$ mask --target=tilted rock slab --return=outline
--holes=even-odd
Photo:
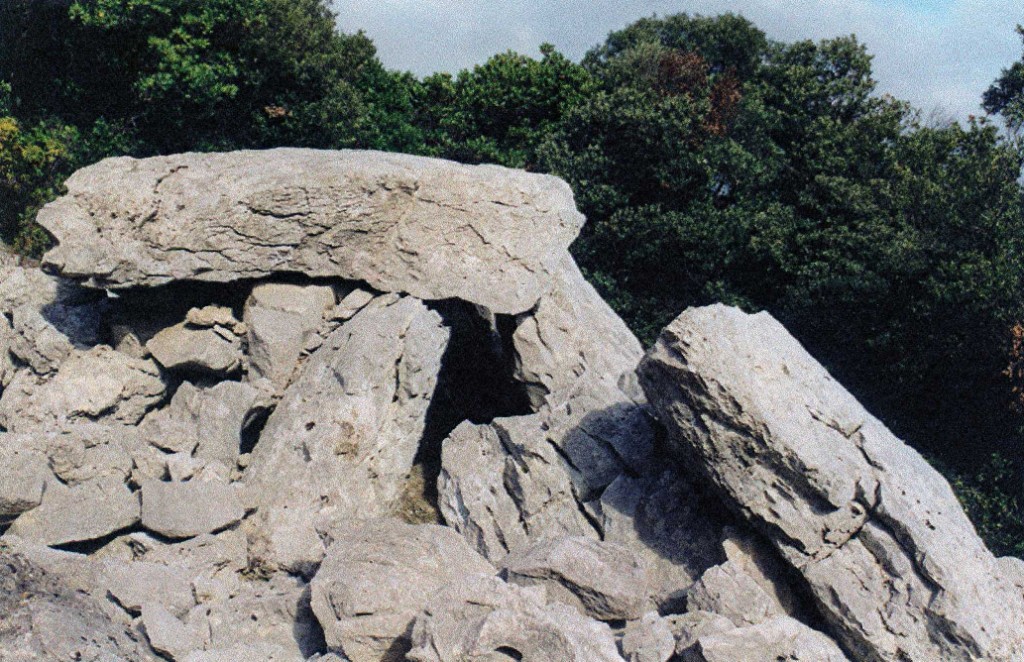
[[[1009,583],[993,555],[985,548],[945,480],[919,455],[894,436],[827,373],[779,323],[765,313],[751,315],[721,305],[689,310],[671,323],[640,366],[641,381],[679,453],[718,488],[727,503],[773,542],[784,558],[804,577],[821,611],[843,644],[859,659],[874,661],[931,660],[1019,660],[1024,654],[1024,595]]]
[[[375,152],[281,149],[213,154],[188,154],[139,160],[124,157],[109,159],[77,172],[67,182],[68,194],[45,208],[37,219],[60,243],[46,255],[43,263],[63,276],[107,288],[154,286],[182,280],[221,282],[259,278],[282,272],[365,281],[379,291],[405,292],[426,300],[457,298],[483,305],[496,313],[515,314],[531,309],[548,289],[552,270],[583,224],[568,185],[557,178],[490,166],[467,166],[433,159]]]
[[[266,564],[305,573],[323,557],[324,548],[314,526],[321,514],[339,517],[381,517],[398,498],[416,455],[449,335],[439,316],[413,297],[378,299],[336,330],[309,359],[270,417],[254,451],[245,478],[259,509],[252,523],[254,547]]]

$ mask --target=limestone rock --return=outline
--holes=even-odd
[[[310,587],[301,580],[282,574],[277,574],[266,580],[236,579],[233,583],[226,577],[212,580],[198,579],[193,582],[193,589],[199,601],[188,615],[187,624],[190,630],[204,633],[203,647],[213,651],[229,650],[239,646],[258,646],[271,647],[286,659],[304,659],[313,653],[324,649],[323,633],[310,606]]]
[[[696,643],[698,639],[705,636],[735,630],[736,626],[727,618],[718,614],[697,610],[693,610],[682,614],[676,614],[665,617],[664,621],[675,637],[675,652],[677,656],[681,656]]]
[[[604,491],[599,502],[599,522],[604,539],[627,547],[646,562],[650,579],[651,597],[663,612],[668,613],[683,609],[687,591],[707,569],[726,560],[720,545],[721,527],[713,513],[718,504],[701,494],[695,485],[676,469],[669,470],[639,478],[623,474]]]
[[[41,503],[38,507],[22,514],[12,524],[9,532],[30,541],[49,546],[98,539],[139,522],[139,499],[123,481],[111,476],[104,476],[70,487],[52,478],[48,479]]]
[[[334,541],[312,583],[312,608],[323,628],[328,646],[341,652],[354,662],[400,660],[409,649],[408,639],[413,620],[419,612],[429,604],[431,594],[443,587],[472,574],[494,575],[495,569],[466,544],[462,537],[450,529],[432,525],[413,526],[392,520],[380,520],[364,524],[354,523],[335,532]]]
[[[37,450],[22,444],[19,436],[0,433],[0,525],[40,505],[46,481],[50,474],[46,456]]]
[[[133,358],[104,346],[98,346],[86,352],[77,352],[65,361],[56,375],[49,379],[39,378],[28,372],[20,372],[0,396],[0,425],[11,432],[57,426],[64,422],[85,419],[108,419],[133,426],[164,397],[165,389],[159,370],[153,362]]]
[[[244,477],[256,499],[258,511],[253,521],[253,546],[262,562],[301,572],[310,571],[323,556],[323,545],[313,526],[318,516],[328,511],[337,517],[371,517],[385,515],[398,498],[417,451],[448,338],[439,316],[411,296],[392,302],[380,301],[366,308],[339,329],[307,361],[299,378],[291,385],[266,424]]]
[[[547,438],[542,415],[495,419],[490,425],[460,424],[444,442],[442,450],[442,465],[438,485],[440,509],[446,523],[461,533],[480,553],[493,562],[500,562],[509,552],[525,548],[533,541],[560,536],[600,537],[594,525],[581,513],[574,493],[572,469]]]
[[[125,562],[112,560],[103,560],[99,564],[96,582],[123,610],[133,615],[140,614],[144,605],[157,602],[176,617],[184,616],[195,604],[192,586],[192,578],[180,569],[159,564],[142,561]]]
[[[648,606],[649,587],[645,565],[625,546],[582,537],[562,537],[542,541],[506,556],[502,564],[503,574],[510,583],[526,586],[542,586],[550,600],[577,607],[583,613],[603,621],[632,620],[640,618]]]
[[[141,523],[146,529],[170,538],[187,538],[223,529],[241,520],[245,511],[239,499],[237,490],[229,484],[217,481],[194,480],[186,482],[167,482],[150,480],[144,483],[141,490]]]
[[[826,636],[809,628],[793,618],[781,616],[760,624],[701,637],[694,646],[683,653],[682,662],[768,662],[778,660],[804,660],[816,662],[850,662],[836,643]]]
[[[239,371],[244,363],[241,339],[232,332],[219,327],[205,328],[196,328],[186,323],[181,323],[158,333],[146,343],[146,348],[160,365],[169,370],[184,370],[211,374],[217,376],[225,376]]]
[[[628,662],[667,662],[673,655],[675,651],[676,640],[674,634],[667,621],[656,612],[649,612],[640,619],[627,623],[620,645],[624,656]]]
[[[331,313],[331,318],[340,321],[345,321],[351,318],[375,298],[374,294],[363,289],[356,288],[344,296]]]
[[[157,652],[168,656],[173,660],[180,659],[192,651],[200,647],[202,643],[197,635],[162,605],[156,602],[152,602],[142,605],[141,618],[147,639],[151,647]]]
[[[729,506],[773,542],[787,562],[803,576],[819,608],[847,649],[864,660],[940,659],[945,660],[1009,660],[1024,656],[1024,634],[1018,626],[1024,615],[1024,597],[998,569],[997,562],[978,537],[946,481],[915,452],[900,441],[827,374],[785,329],[767,314],[749,315],[723,305],[687,311],[668,327],[641,365],[641,380],[680,454],[718,489]]]
[[[226,381],[209,388],[200,388],[186,382],[179,387],[167,408],[150,413],[140,424],[140,434],[149,443],[168,452],[183,452],[205,461],[219,461],[229,467],[235,466],[240,452],[243,428],[263,406],[268,397],[259,389],[249,384]]]
[[[406,658],[415,662],[446,662],[450,660],[495,660],[516,659],[531,662],[554,660],[569,662],[621,662],[611,630],[607,625],[583,616],[573,609],[560,604],[545,605],[543,596],[534,590],[506,584],[497,578],[478,575],[459,580],[434,594],[425,610],[417,617],[412,630],[412,649]]]
[[[155,662],[159,659],[143,644],[137,642],[128,626],[111,620],[104,609],[103,602],[65,584],[60,576],[55,576],[26,558],[5,548],[4,542],[0,540],[0,612],[3,616],[0,626],[0,658],[7,662],[29,662],[33,660],[131,660],[141,662]]]
[[[308,341],[320,325],[326,312],[335,305],[333,288],[325,286],[306,286],[276,283],[265,283],[255,287],[245,306],[244,320],[248,330],[248,338],[251,376],[267,378],[278,388],[283,390],[290,382],[300,356]]]
[[[687,608],[715,613],[726,617],[735,625],[740,627],[762,623],[774,617],[786,615],[782,605],[763,589],[759,583],[735,563],[728,562],[711,568],[689,589],[687,596]]]
[[[64,276],[104,287],[153,286],[176,280],[234,281],[287,272],[364,281],[379,291],[405,292],[425,300],[458,298],[488,307],[497,313],[514,314],[531,309],[545,292],[559,258],[578,233],[582,223],[567,185],[553,177],[523,173],[494,166],[468,166],[426,158],[369,152],[280,149],[271,151],[181,155],[138,160],[127,158],[108,159],[78,172],[67,181],[68,194],[45,208],[37,219],[60,243],[44,257],[44,263]]]
[[[252,662],[256,660],[263,662],[304,662],[305,658],[277,645],[264,643],[252,644],[241,643],[229,648],[200,651],[194,651],[182,658],[180,662]]]

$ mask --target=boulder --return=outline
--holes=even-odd
[[[803,579],[822,614],[845,647],[860,660],[1009,660],[1024,656],[1024,598],[999,569],[997,561],[981,542],[946,481],[919,455],[894,436],[829,375],[779,323],[765,313],[751,315],[720,305],[686,311],[669,326],[639,367],[643,386],[669,432],[669,441],[686,462],[714,486],[734,512],[764,535]]]
[[[667,619],[663,618],[656,612],[649,612],[640,619],[627,623],[620,645],[621,651],[627,662],[668,662],[675,652],[676,639]]]
[[[45,454],[23,443],[20,436],[0,433],[0,524],[4,524],[24,513],[37,507],[41,504],[46,481],[51,474]]]
[[[191,577],[180,568],[142,561],[125,562],[107,559],[98,561],[93,591],[98,588],[128,614],[135,616],[140,615],[145,604],[158,603],[176,617],[184,617],[195,604]]]
[[[497,313],[514,314],[530,310],[548,289],[552,272],[583,223],[568,186],[557,178],[488,166],[469,166],[419,157],[370,152],[279,149],[270,151],[180,155],[145,159],[114,158],[80,170],[67,181],[68,194],[41,210],[37,220],[55,236],[59,245],[45,255],[44,265],[64,276],[107,288],[154,286],[176,280],[233,281],[286,273],[364,281],[379,291],[404,292],[425,300],[457,298],[485,306]]]
[[[315,528],[316,519],[325,512],[337,517],[370,517],[386,515],[398,499],[417,452],[449,335],[439,316],[415,298],[377,300],[333,333],[309,359],[270,417],[255,448],[245,476],[259,510],[252,520],[252,552],[265,565],[300,572],[312,571],[325,552]]]
[[[183,370],[220,377],[224,377],[240,371],[243,363],[242,339],[231,330],[227,330],[222,327],[198,328],[184,322],[161,331],[146,343],[146,348],[157,362],[167,370]]]
[[[696,610],[692,610],[685,613],[666,616],[663,620],[675,636],[675,655],[681,656],[696,643],[698,639],[705,636],[735,630],[736,626],[727,618],[718,614]]]
[[[131,660],[141,662],[156,662],[160,659],[138,641],[128,625],[112,620],[105,610],[102,598],[97,599],[64,583],[63,578],[54,575],[20,554],[13,552],[0,540],[0,612],[3,616],[0,626],[0,659],[11,662],[28,662],[34,660]]]
[[[222,649],[199,651],[194,651],[183,657],[180,662],[252,662],[256,660],[263,662],[304,662],[306,658],[289,651],[283,647],[267,643],[247,644],[243,643]]]
[[[41,504],[36,508],[22,514],[11,525],[9,533],[39,544],[51,546],[98,539],[131,526],[139,521],[140,508],[138,496],[120,479],[114,476],[101,476],[70,487],[51,477],[47,481]]]
[[[508,582],[523,586],[539,586],[544,588],[549,600],[573,606],[589,616],[603,621],[634,620],[640,618],[648,607],[649,581],[644,563],[625,546],[583,537],[562,537],[544,540],[509,555],[502,561],[502,572]]]
[[[136,425],[147,412],[163,399],[166,387],[154,362],[133,358],[102,345],[85,352],[76,352],[64,362],[53,378],[40,378],[27,371],[19,372],[0,397],[0,426],[12,432],[62,426],[66,421],[104,419],[128,425]]]
[[[252,385],[237,382],[225,381],[208,388],[199,388],[185,381],[177,390],[168,407],[150,413],[141,423],[139,429],[143,439],[158,448],[171,453],[186,453],[204,461],[219,461],[229,468],[236,465],[241,448],[243,430],[255,415],[264,408],[269,397],[260,389]]]
[[[186,538],[217,531],[240,521],[245,513],[236,488],[229,484],[214,480],[193,480],[186,482],[169,482],[150,480],[143,483],[141,491],[141,523],[146,529],[172,539]]]
[[[401,660],[410,647],[409,638],[414,618],[430,603],[431,596],[435,591],[471,575],[491,576],[496,572],[492,565],[480,556],[453,530],[435,525],[409,525],[393,520],[379,520],[366,523],[352,522],[333,532],[334,541],[312,583],[312,608],[323,629],[328,646],[342,653],[353,662]]]
[[[157,601],[143,604],[141,612],[142,624],[148,641],[153,650],[168,657],[172,660],[177,660],[181,659],[194,650],[201,648],[202,642],[198,634],[192,630]]]
[[[463,578],[441,589],[431,597],[429,604],[417,618],[412,630],[412,648],[405,658],[417,662],[446,662],[450,660],[501,660],[514,659],[535,662],[554,660],[569,662],[623,662],[617,652],[612,631],[607,625],[585,617],[575,610],[560,604],[545,604],[542,592],[507,584],[494,577],[476,575]]]
[[[825,635],[812,629],[792,618],[780,616],[760,624],[700,637],[694,645],[681,654],[682,662],[767,662],[779,660],[804,660],[816,662],[850,662],[835,642]]]
[[[250,364],[249,378],[266,378],[278,389],[283,390],[290,382],[306,344],[321,324],[327,311],[335,306],[334,290],[330,287],[313,285],[309,286],[275,283],[266,283],[255,286],[245,306],[244,319],[247,327]]]
[[[695,484],[675,468],[641,477],[622,474],[600,496],[597,520],[605,540],[625,546],[644,561],[648,569],[650,596],[664,614],[681,611],[685,605],[686,592],[707,569],[726,560],[720,544],[722,528],[715,511],[720,508],[716,501],[702,494]]]
[[[562,536],[583,536],[600,539],[599,531],[581,511],[574,493],[574,471],[547,438],[542,415],[498,418],[488,425],[477,425],[467,422],[460,424],[443,443],[441,472],[438,481],[439,507],[445,522],[463,535],[480,553],[497,564],[510,552],[528,547],[532,541]]]

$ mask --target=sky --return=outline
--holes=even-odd
[[[730,11],[745,16],[774,38],[788,41],[856,34],[874,56],[874,70],[880,91],[909,101],[937,119],[962,119],[978,113],[981,94],[1003,69],[1022,56],[1022,43],[1013,28],[1024,21],[1024,8],[1018,0],[486,0],[334,0],[340,26],[346,33],[362,29],[373,39],[383,62],[390,67],[424,75],[437,71],[455,71],[481,63],[491,55],[510,49],[536,57],[540,43],[551,42],[562,52],[576,60],[610,33],[641,17],[682,13],[711,15]]]

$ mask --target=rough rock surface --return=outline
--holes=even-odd
[[[290,382],[303,350],[320,325],[327,311],[334,308],[335,298],[333,288],[325,286],[306,286],[276,283],[255,286],[245,306],[244,319],[248,332],[250,366],[249,371],[250,377],[265,377],[278,388],[283,390]]]
[[[323,558],[324,547],[315,529],[316,518],[328,512],[333,517],[370,517],[386,515],[398,497],[415,457],[449,335],[439,316],[411,297],[371,304],[334,333],[307,361],[302,371],[267,422],[246,474],[246,480],[257,500],[259,529],[253,532],[262,562],[304,572]]]
[[[1024,596],[1003,577],[992,554],[984,547],[944,478],[870,415],[770,315],[749,315],[721,305],[689,310],[669,325],[640,368],[643,385],[669,430],[672,443],[717,488],[734,511],[771,540],[790,565],[800,573],[838,637],[858,658],[868,660],[1009,660],[1024,656],[1024,633],[1018,628]]]
[[[68,194],[40,214],[60,244],[45,259],[55,277],[0,250],[0,660],[374,662],[381,660],[527,662],[959,661],[1016,662],[1024,658],[1024,560],[993,558],[978,540],[944,480],[858,406],[772,319],[717,307],[684,313],[646,359],[634,335],[588,284],[566,250],[582,222],[566,185],[551,177],[371,152],[274,151],[107,160],[73,176]]]
[[[647,570],[643,563],[626,546],[580,537],[564,537],[539,541],[530,547],[516,552],[505,558],[502,564],[502,572],[508,582],[523,586],[539,586],[544,588],[549,600],[577,607],[581,612],[603,621],[632,620],[640,618],[646,610],[649,592]]]
[[[185,482],[149,480],[143,483],[141,491],[141,525],[148,530],[166,537],[176,539],[193,537],[225,528],[241,520],[245,511],[234,486],[215,480],[196,480]]]
[[[220,282],[263,277],[282,272],[365,281],[377,290],[407,292],[422,299],[460,298],[508,315],[530,310],[549,287],[550,275],[583,223],[567,185],[553,177],[527,174],[494,166],[468,166],[418,157],[368,152],[283,149],[267,151],[200,155],[190,154],[146,159],[114,158],[79,171],[66,182],[69,194],[44,208],[38,220],[60,243],[44,257],[44,263],[68,278],[85,279],[102,287],[151,286],[186,279]]]
[[[766,662],[770,660],[804,660],[816,662],[848,662],[848,659],[834,641],[794,619],[780,616],[763,623],[700,637],[695,644],[681,655],[682,662]]]
[[[105,611],[101,601],[69,588],[59,577],[55,577],[26,558],[10,551],[0,541],[0,658],[6,662],[31,662],[37,660],[75,660],[104,661],[125,660],[153,662],[159,660],[128,626],[112,621]]]
[[[339,527],[333,534],[333,542],[321,567],[312,582],[312,607],[324,629],[327,644],[355,662],[374,660],[400,660],[409,649],[409,635],[413,621],[419,611],[428,605],[432,593],[464,577],[474,575],[491,576],[496,570],[465,543],[462,537],[450,529],[431,525],[414,526],[391,520],[379,520],[363,524],[353,523]]]
[[[429,603],[416,619],[411,636],[412,647],[406,658],[415,662],[446,662],[450,660],[504,660],[586,662],[621,662],[611,630],[607,625],[583,617],[572,608],[559,604],[545,604],[542,592],[507,584],[494,577],[470,575],[445,587],[430,596]]]

